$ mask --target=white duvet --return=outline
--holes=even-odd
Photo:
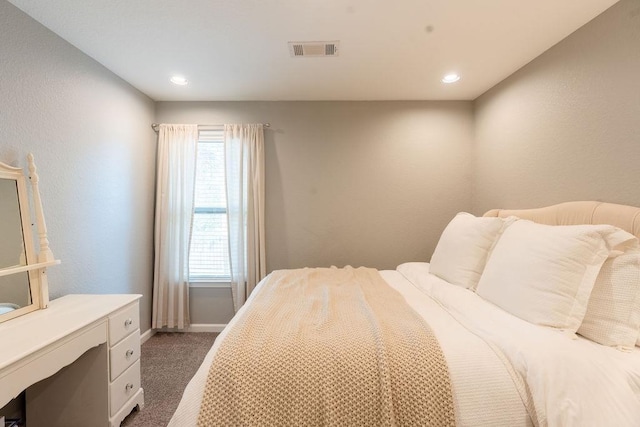
[[[457,425],[462,426],[529,426],[533,424],[544,426],[640,426],[640,350],[626,353],[557,331],[533,325],[503,311],[470,291],[450,284],[428,273],[428,263],[407,263],[398,267],[397,271],[380,271],[381,276],[404,297],[410,306],[427,321],[438,338],[449,367],[454,397]],[[218,338],[197,372],[186,388],[179,406],[169,424],[174,427],[195,426],[210,364],[227,331],[236,324],[233,319]],[[260,291],[259,285],[236,317],[251,307],[251,301]]]
[[[538,423],[542,426],[640,426],[640,348],[627,352],[604,346],[578,336],[550,328],[534,325],[518,318],[494,306],[472,292],[450,284],[428,273],[428,263],[409,263],[398,266],[398,271],[425,293],[437,301],[462,324],[476,335],[493,344],[507,359],[520,379],[526,384],[527,392],[534,407]]]

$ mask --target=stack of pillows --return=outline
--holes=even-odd
[[[476,292],[479,296],[518,317],[535,324],[561,329],[576,333],[603,345],[630,348],[640,344],[640,246],[635,236],[611,225],[582,225],[550,226],[516,218],[476,217],[467,213],[459,213],[445,228],[434,252],[430,265],[431,273],[451,283]]]

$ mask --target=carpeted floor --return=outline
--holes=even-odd
[[[122,423],[121,427],[166,427],[181,398],[186,385],[199,367],[218,334],[214,333],[157,333],[141,346],[141,380],[144,391],[144,397],[145,405],[143,411],[134,411]]]

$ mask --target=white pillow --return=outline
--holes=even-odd
[[[610,346],[633,347],[636,343],[640,326],[640,252],[635,248],[616,257],[607,259],[604,263],[597,278],[590,297],[584,319],[577,332],[587,338],[604,345]]]
[[[478,285],[477,294],[516,316],[535,324],[559,328],[576,332],[584,318],[589,298],[600,268],[615,247],[637,238],[626,232],[611,225],[587,225],[553,226],[540,224],[520,219],[506,229],[493,250]]]
[[[429,272],[453,284],[470,289],[475,289],[482,273],[489,253],[505,226],[514,220],[494,217],[476,217],[468,213],[461,212],[456,215],[443,231],[431,259]]]

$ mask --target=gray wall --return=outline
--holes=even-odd
[[[52,250],[62,261],[62,265],[48,269],[51,298],[71,293],[140,293],[145,295],[141,305],[141,327],[143,331],[150,327],[153,245],[152,241],[155,155],[156,146],[155,135],[148,125],[154,121],[154,102],[4,0],[0,1],[0,161],[21,167],[25,166],[27,152],[33,152],[39,171],[42,197]]]
[[[623,0],[483,95],[475,103],[476,132],[473,207],[476,214],[492,208],[521,208],[542,206],[570,200],[599,200],[640,206],[639,176],[640,166],[640,2],[636,0]]]
[[[158,102],[156,106],[157,121],[167,123],[197,123],[201,124],[270,122],[272,126],[265,132],[266,174],[266,238],[268,270],[308,266],[361,265],[383,269],[394,268],[401,262],[428,260],[443,228],[455,213],[471,208],[471,153],[473,122],[471,102]],[[230,304],[230,293],[198,290],[199,294],[217,292],[218,309],[205,312],[192,303],[192,319],[194,323],[226,323],[227,319],[215,314]]]

